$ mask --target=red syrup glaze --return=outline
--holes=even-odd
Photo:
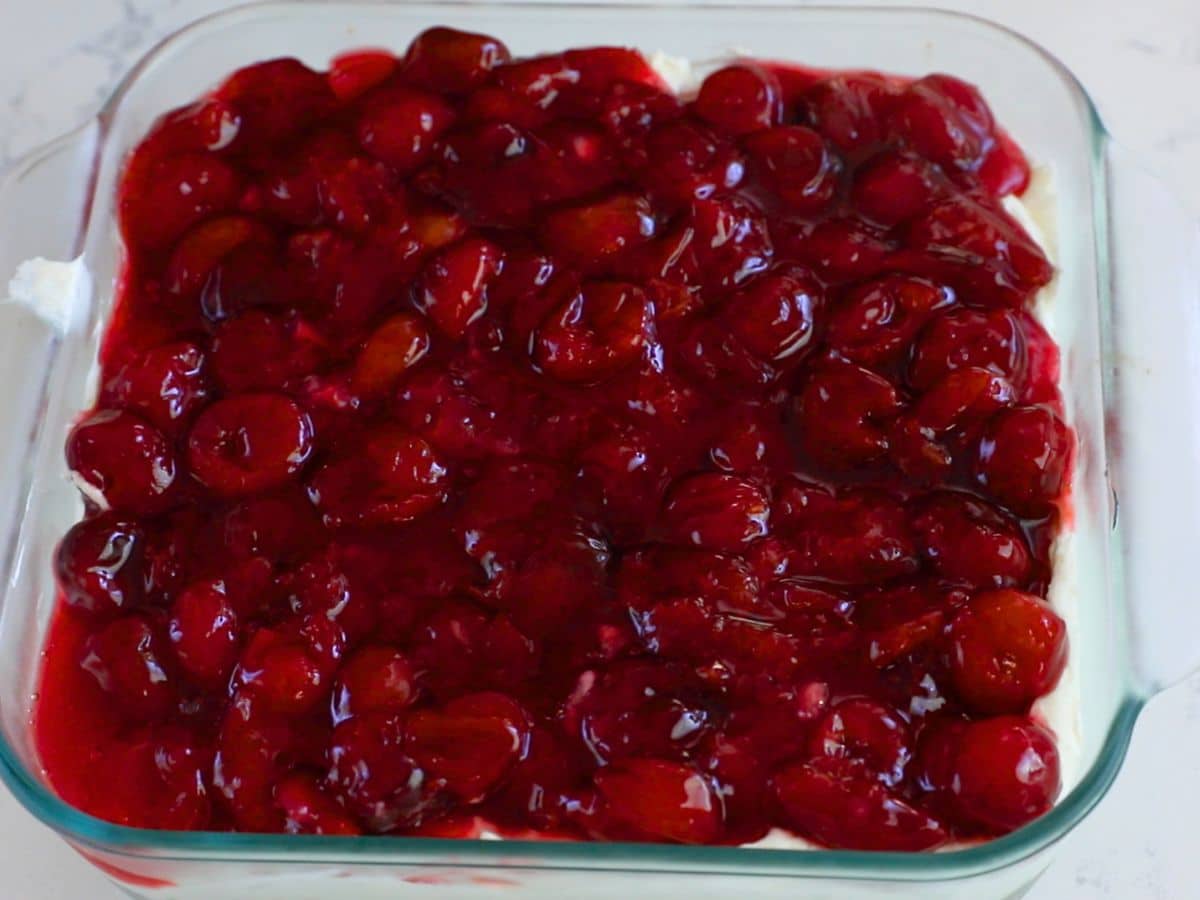
[[[915,850],[1007,832],[1047,810],[1060,788],[1053,739],[1029,718],[1030,703],[1055,685],[1067,653],[1064,624],[1045,601],[1075,441],[1062,418],[1057,349],[1029,312],[1053,268],[999,200],[1028,184],[1029,168],[973,86],[943,75],[914,80],[741,61],[709,77],[694,101],[674,97],[637,52],[595,47],[515,62],[498,39],[433,28],[398,58],[375,50],[338,57],[327,74],[281,59],[238,71],[208,97],[164,117],[131,155],[118,198],[128,257],[101,355],[103,391],[67,441],[70,464],[89,488],[85,519],[62,541],[56,564],[63,600],[51,629],[33,727],[48,780],[68,803],[115,822],[152,828],[476,836],[484,825],[508,836],[722,843],[753,841],[777,826],[829,847]]]

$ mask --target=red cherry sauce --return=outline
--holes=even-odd
[[[673,96],[638,52],[597,47],[514,61],[498,39],[439,28],[420,34],[401,58],[378,50],[339,57],[325,74],[282,59],[239,70],[209,96],[163,117],[129,158],[118,199],[128,259],[103,349],[101,393],[67,439],[67,463],[87,489],[85,518],[64,537],[55,560],[61,593],[35,713],[36,740],[49,781],[69,803],[114,822],[153,828],[305,833],[475,835],[483,822],[507,835],[709,843],[751,842],[777,827],[829,847],[914,850],[1005,833],[1046,811],[1060,788],[1054,739],[1029,709],[1059,678],[1067,651],[1064,624],[1045,599],[1074,446],[1057,389],[1057,350],[1029,312],[1053,267],[999,201],[1026,186],[1030,170],[975,88],[946,74],[910,80],[739,61],[708,76],[693,100]]]

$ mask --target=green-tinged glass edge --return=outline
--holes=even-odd
[[[1130,698],[1119,708],[1098,761],[1073,791],[1046,815],[1011,834],[968,848],[940,853],[902,853],[829,850],[788,850],[716,846],[511,840],[498,841],[382,836],[360,837],[153,831],[115,825],[85,814],[58,799],[14,760],[6,740],[0,740],[0,776],[26,808],[72,843],[112,854],[162,861],[349,863],[355,865],[534,869],[541,868],[812,877],[826,876],[921,881],[973,877],[1016,863],[1053,844],[1079,823],[1104,796],[1121,767],[1142,701]]]
[[[160,831],[119,826],[93,817],[63,802],[23,764],[4,733],[0,730],[0,776],[19,801],[35,816],[74,845],[134,859],[195,862],[278,862],[380,866],[539,869],[691,873],[810,878],[826,876],[875,880],[932,881],[975,877],[1027,859],[1061,839],[1093,809],[1111,786],[1125,758],[1136,720],[1146,698],[1132,686],[1126,659],[1113,660],[1121,668],[1127,687],[1096,761],[1072,791],[1047,814],[1011,834],[963,849],[930,853],[902,853],[831,850],[790,850],[717,846],[511,840],[500,841],[378,836],[357,837]],[[1091,164],[1102,357],[1111,361],[1110,225],[1106,154],[1109,137],[1088,94],[1066,67],[1042,47],[1015,31],[969,14],[925,7],[880,7],[864,6],[804,6],[805,13],[896,16],[917,15],[960,21],[996,33],[1035,52],[1072,86],[1088,113],[1091,132]],[[130,85],[178,41],[202,29],[227,26],[243,16],[302,8],[306,3],[268,0],[212,14],[165,38],[143,57],[119,84],[99,115],[99,155],[108,125]],[[1110,556],[1114,591],[1118,591],[1113,614],[1126,616],[1119,552]],[[1112,369],[1106,364],[1101,385],[1105,411],[1112,410]],[[455,1],[435,4],[451,12],[478,9],[477,3]],[[725,3],[688,9],[744,10],[755,3]],[[629,9],[681,10],[685,7],[650,3],[624,6]],[[492,7],[547,8],[549,3],[499,2]],[[617,3],[575,3],[575,7],[611,10]],[[760,11],[790,12],[794,7],[763,4]],[[1120,546],[1119,524],[1109,534],[1110,546]],[[90,226],[84,217],[79,250]],[[357,1],[354,5],[385,5],[379,0]],[[26,158],[36,159],[46,147]]]

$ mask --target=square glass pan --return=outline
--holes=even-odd
[[[0,564],[5,592],[0,621],[0,774],[27,808],[126,885],[151,896],[207,897],[219,869],[267,886],[285,872],[360,874],[385,868],[418,885],[420,872],[454,873],[462,885],[543,884],[586,896],[612,896],[619,878],[646,895],[680,896],[683,878],[698,897],[735,888],[743,893],[775,892],[793,877],[824,886],[820,896],[874,895],[874,888],[932,898],[954,885],[989,883],[981,895],[1010,896],[1047,864],[1045,851],[1099,802],[1121,765],[1138,709],[1153,690],[1187,670],[1196,652],[1185,641],[1196,629],[1167,614],[1170,571],[1191,552],[1180,536],[1200,533],[1200,515],[1170,495],[1200,496],[1195,475],[1164,491],[1146,474],[1195,463],[1199,442],[1190,422],[1161,423],[1146,401],[1167,385],[1192,399],[1197,378],[1191,354],[1200,340],[1186,285],[1195,283],[1194,232],[1161,191],[1118,159],[1085,92],[1061,64],[1025,39],[978,19],[928,10],[838,7],[589,5],[292,2],[254,5],[205,19],[159,44],[127,77],[95,120],[25,161],[0,189],[0,278],[28,257],[83,258],[57,317],[0,305],[0,365],[13,425],[0,441],[0,462],[11,475],[0,487]],[[416,33],[435,23],[493,33],[520,56],[576,45],[616,44],[712,62],[737,53],[830,68],[868,68],[913,75],[942,70],[975,82],[1035,163],[1052,167],[1057,200],[1059,288],[1056,331],[1063,349],[1066,412],[1081,441],[1074,489],[1078,612],[1071,632],[1071,666],[1080,687],[1080,780],[1049,814],[1011,835],[974,847],[933,854],[761,850],[721,847],[156,832],[125,828],[94,819],[60,802],[41,777],[28,725],[43,638],[56,599],[51,564],[54,544],[79,514],[79,498],[66,479],[60,449],[68,426],[94,394],[94,360],[112,306],[122,253],[113,209],[122,160],[162,112],[192,100],[239,66],[275,56],[293,56],[321,68],[338,52],[365,45],[401,50]],[[1119,315],[1121,297],[1153,291],[1157,314],[1127,322]],[[1160,365],[1150,372],[1136,357],[1152,345]],[[1122,487],[1122,528],[1117,528],[1116,486]]]

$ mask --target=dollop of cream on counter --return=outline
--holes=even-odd
[[[64,330],[71,324],[73,317],[82,306],[80,300],[88,295],[89,275],[81,257],[69,262],[53,261],[38,257],[21,263],[9,283],[7,302],[14,303],[29,309],[57,330]]]

